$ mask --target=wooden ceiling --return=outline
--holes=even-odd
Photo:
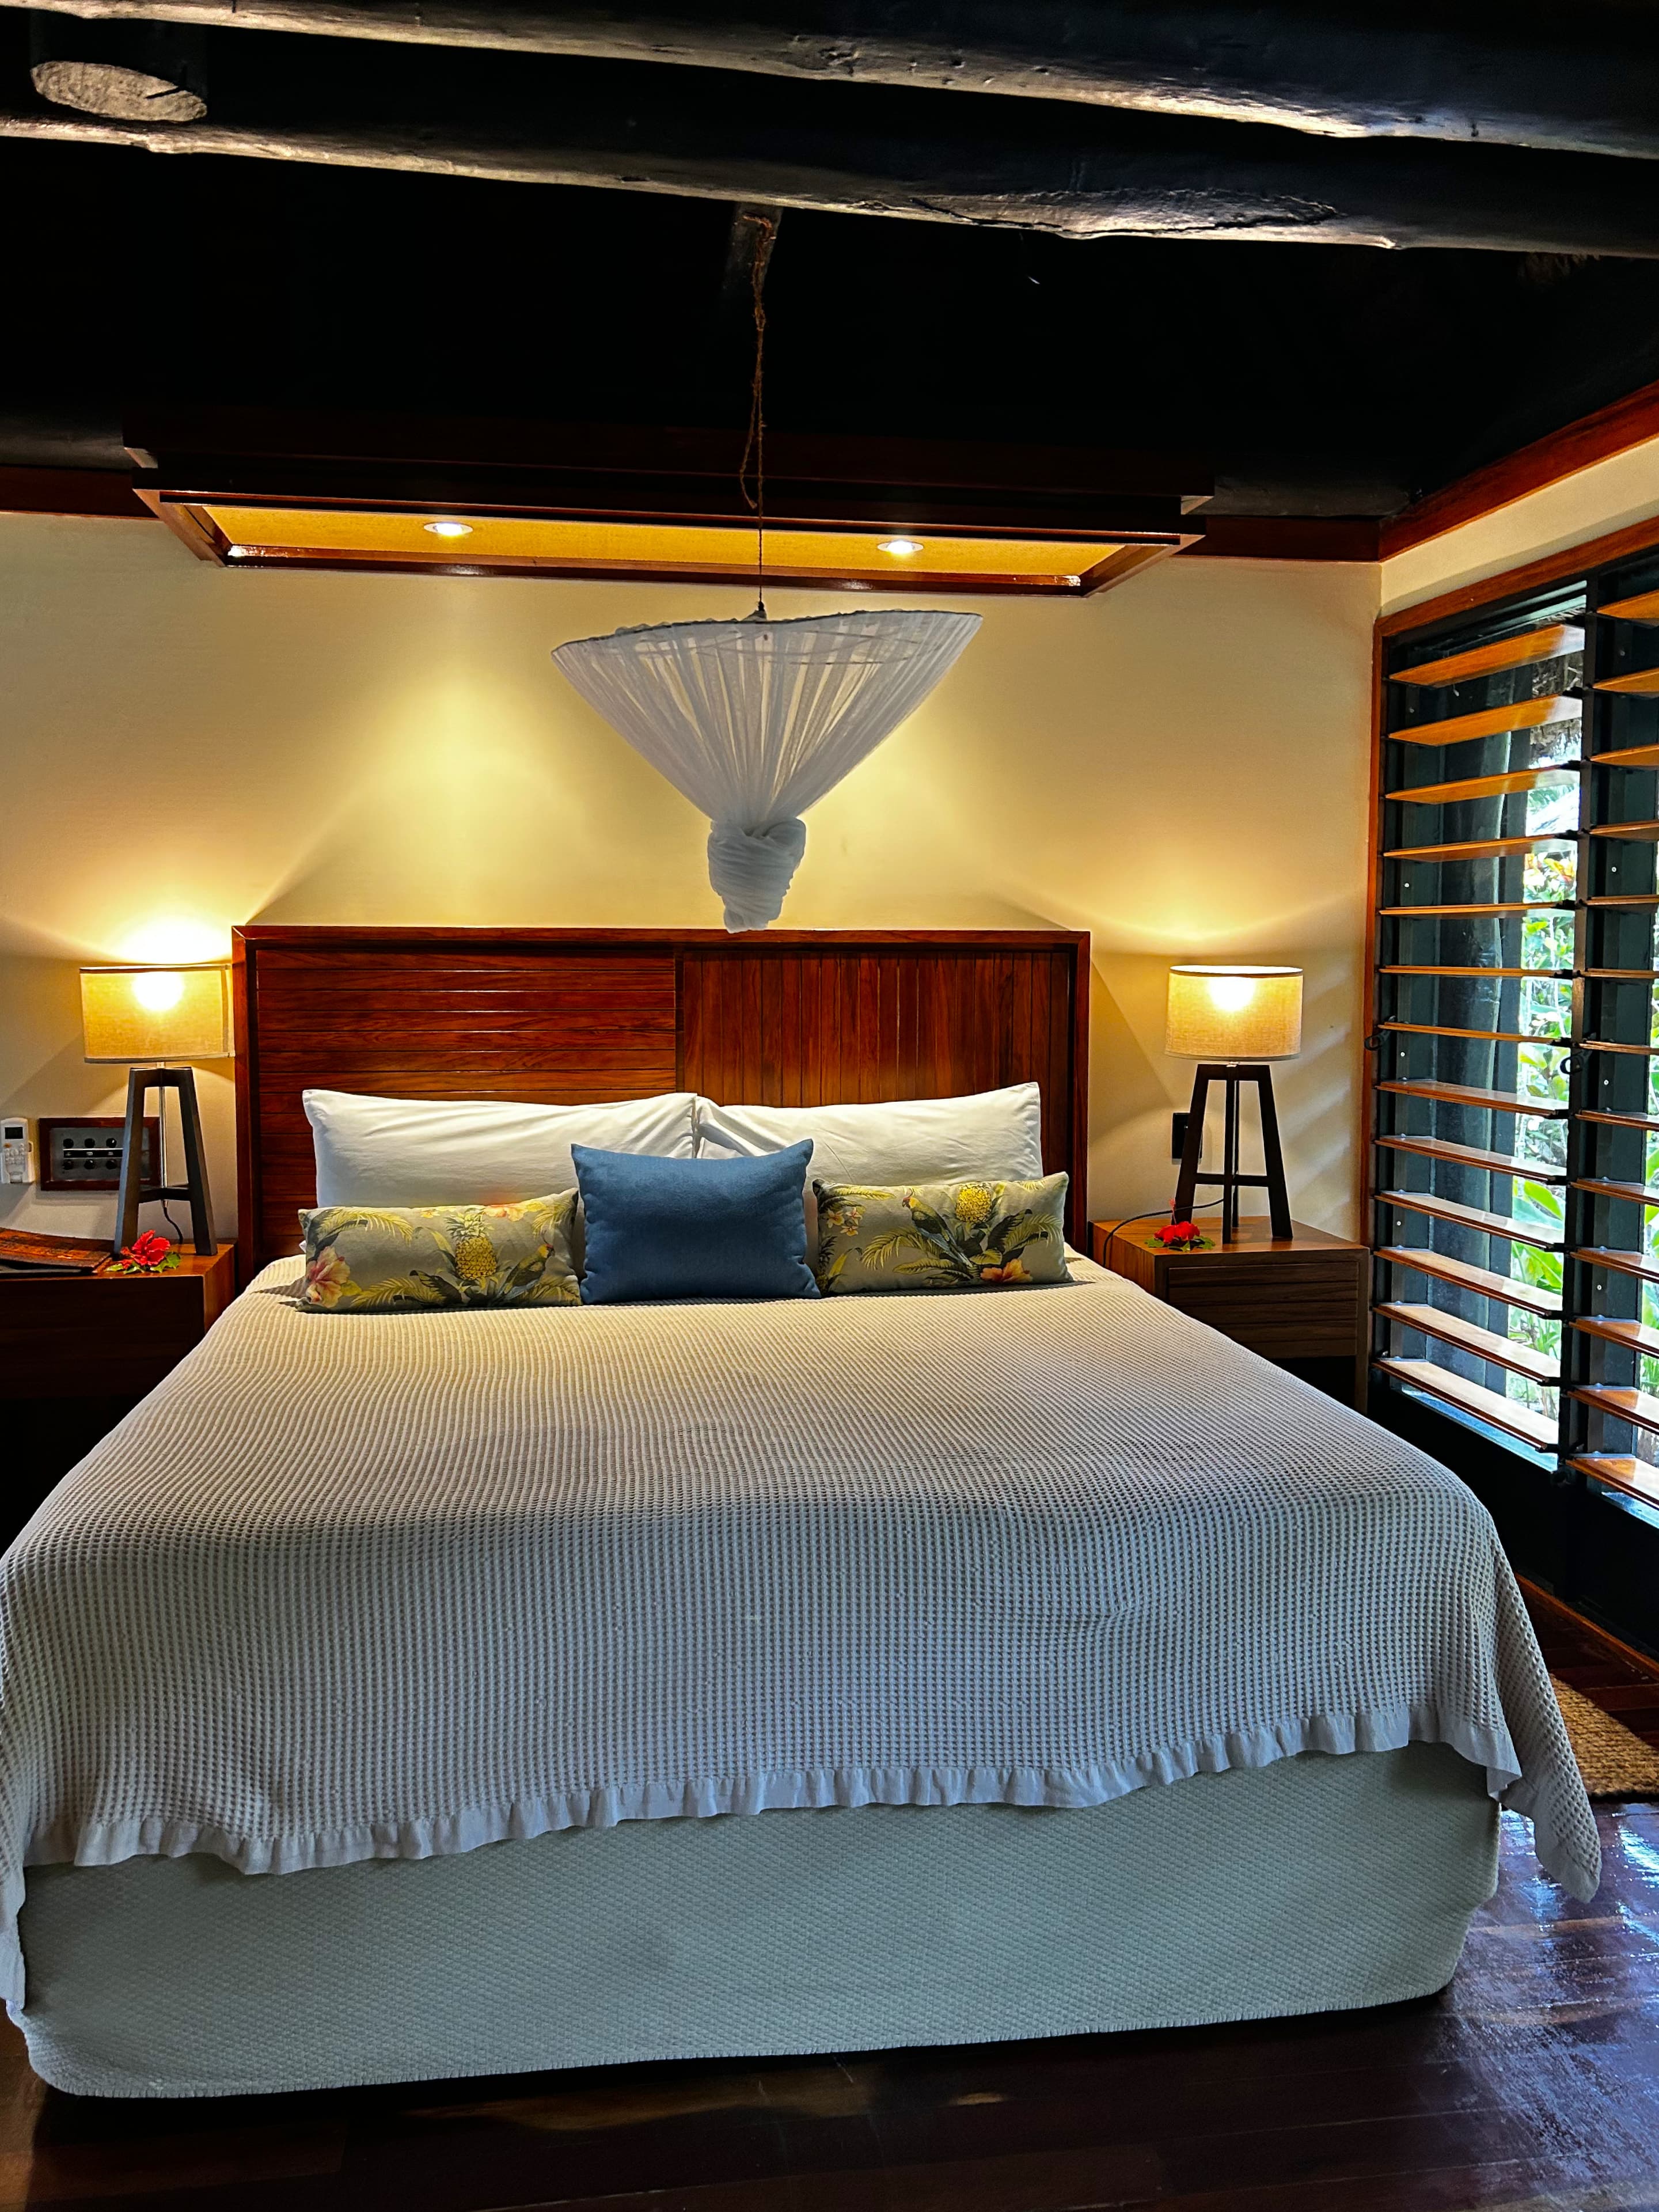
[[[125,468],[123,421],[137,407],[232,405],[327,413],[732,429],[747,414],[749,334],[738,203],[783,210],[769,275],[769,417],[780,432],[1197,453],[1215,490],[1206,517],[1339,521],[1382,517],[1659,376],[1659,33],[1651,13],[1601,0],[1566,11],[1532,5],[1135,4],[1135,0],[823,0],[605,9],[538,0],[100,0],[112,25],[0,1],[0,191],[27,227],[27,249],[8,257],[9,343],[0,352],[0,466]],[[148,15],[191,27],[200,119],[172,125],[83,112],[40,97],[29,73],[58,31],[108,53]]]

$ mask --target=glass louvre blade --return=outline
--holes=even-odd
[[[1428,1337],[1437,1346],[1451,1346],[1543,1384],[1559,1385],[1559,1361],[1522,1341],[1468,1322],[1451,1312],[1427,1305],[1385,1302],[1376,1308],[1378,1316]]]
[[[1408,1276],[1422,1275],[1476,1291],[1489,1298],[1496,1297],[1505,1305],[1518,1307],[1545,1319],[1555,1319],[1561,1314],[1562,1298],[1559,1289],[1537,1285],[1514,1273],[1506,1275],[1458,1260],[1421,1245],[1401,1243],[1379,1247],[1377,1256]]]
[[[1398,860],[1440,863],[1500,859],[1559,842],[1559,837],[1550,832],[1532,833],[1519,826],[1500,836],[1453,838],[1444,842],[1419,840],[1389,851],[1383,857]]]
[[[1571,1326],[1577,1331],[1623,1345],[1649,1357],[1659,1356],[1659,1328],[1641,1321],[1612,1319],[1594,1316],[1579,1317]]]
[[[1456,1407],[1540,1451],[1555,1450],[1559,1419],[1553,1411],[1542,1411],[1474,1382],[1428,1359],[1382,1356],[1375,1364],[1385,1374]]]
[[[1388,857],[1401,860],[1393,888],[1401,906],[1419,907],[1442,903],[1468,917],[1477,912],[1508,911],[1516,907],[1550,903],[1574,907],[1577,897],[1577,846],[1551,840],[1540,848],[1524,847],[1520,867],[1492,864],[1479,867],[1437,864],[1424,859],[1420,850],[1411,848]]]
[[[1570,908],[1571,902],[1531,902],[1523,899],[1510,902],[1455,903],[1444,905],[1419,904],[1413,906],[1382,907],[1377,911],[1383,916],[1419,918],[1425,916],[1489,916],[1509,913],[1528,913],[1550,910],[1551,904]]]
[[[1389,908],[1385,917],[1395,926],[1389,932],[1381,966],[1390,971],[1412,970],[1493,975],[1532,973],[1571,977],[1575,970],[1577,917],[1571,905],[1516,905]]]
[[[1535,975],[1508,963],[1504,966],[1448,967],[1445,971],[1397,970],[1394,963],[1383,963],[1378,971],[1396,1003],[1392,1019],[1406,1029],[1442,1030],[1474,1038],[1486,1036],[1517,1043],[1571,1037],[1573,984],[1551,969]]]
[[[1389,1020],[1379,1024],[1381,1030],[1420,1035],[1438,1036],[1511,1043],[1525,1047],[1552,1048],[1566,1052],[1573,1041],[1566,1035],[1536,1036],[1534,1032],[1470,1029],[1434,1023],[1418,1023]],[[1606,1049],[1642,1051],[1646,1048],[1609,1047]]]
[[[1482,1169],[1493,1175],[1510,1178],[1534,1174],[1545,1182],[1565,1182],[1565,1164],[1553,1163],[1547,1149],[1527,1154],[1503,1153],[1453,1144],[1443,1139],[1379,1131],[1376,1140],[1380,1147],[1445,1161],[1452,1164]]]
[[[1403,1097],[1430,1098],[1456,1105],[1486,1108],[1507,1114],[1535,1113],[1561,1117],[1569,1111],[1565,1101],[1522,1091],[1510,1092],[1435,1082],[1402,1082],[1383,1079],[1379,1082],[1378,1090]]]
[[[1543,743],[1552,757],[1577,757],[1583,712],[1577,698],[1563,696],[1531,700],[1508,708],[1455,715],[1437,716],[1419,723],[1397,725],[1391,735],[1395,742],[1418,748],[1445,748],[1467,745],[1492,735],[1513,736],[1520,732],[1560,732],[1558,737],[1532,739],[1531,744]]]
[[[1408,975],[1414,975],[1468,978],[1498,978],[1537,975],[1560,980],[1571,980],[1573,970],[1552,965],[1535,969],[1481,964],[1472,966],[1455,966],[1406,963],[1384,964],[1378,970],[1379,974]]]
[[[1659,1286],[1659,1260],[1640,1251],[1603,1246],[1574,1249],[1573,1258],[1599,1273],[1613,1273],[1627,1274]]]
[[[1648,624],[1659,623],[1659,590],[1649,589],[1628,597],[1601,600],[1599,611],[1604,617],[1615,617],[1631,623]]]
[[[1430,1190],[1383,1189],[1375,1194],[1379,1206],[1413,1213],[1486,1235],[1495,1243],[1519,1243],[1554,1255],[1565,1249],[1563,1237],[1553,1233],[1555,1224],[1516,1213],[1503,1213],[1446,1199]]]
[[[1650,1506],[1659,1506],[1659,1474],[1631,1455],[1607,1453],[1586,1453],[1571,1455],[1568,1466],[1620,1494]]]
[[[1520,629],[1511,627],[1502,635],[1467,646],[1456,645],[1427,659],[1407,646],[1401,653],[1400,665],[1389,673],[1392,684],[1443,688],[1505,671],[1527,668],[1582,652],[1585,639],[1583,629],[1577,623],[1560,623]]]
[[[1553,803],[1569,794],[1576,799],[1578,788],[1577,773],[1557,769],[1530,767],[1521,769],[1445,782],[1409,783],[1385,796],[1408,805],[1439,805],[1472,802],[1486,798],[1526,793],[1534,799],[1540,794]],[[1567,825],[1558,822],[1551,826],[1560,828]]]
[[[1573,1399],[1638,1428],[1650,1435],[1659,1435],[1659,1396],[1633,1387],[1623,1388],[1608,1385],[1585,1385],[1569,1393]]]

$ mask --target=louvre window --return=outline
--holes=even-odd
[[[1372,1191],[1376,1240],[1375,1363],[1389,1388],[1419,1395],[1526,1454],[1545,1456],[1591,1482],[1659,1506],[1659,555],[1651,552],[1540,594],[1389,641],[1384,666],[1379,789]]]

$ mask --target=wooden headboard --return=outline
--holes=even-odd
[[[273,1257],[298,1249],[297,1209],[315,1203],[312,1145],[300,1095],[309,1085],[385,1095],[582,1103],[694,1090],[723,1103],[817,1104],[967,1093],[1035,1078],[1042,1085],[1044,1166],[1071,1174],[1070,1234],[1081,1240],[1086,1197],[1089,937],[1071,932],[776,932],[735,938],[720,931],[414,928],[249,925],[234,933],[241,1279]]]

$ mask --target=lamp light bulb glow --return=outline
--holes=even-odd
[[[429,522],[423,526],[426,532],[444,538],[458,538],[471,534],[471,526],[455,520],[441,520]]]
[[[151,1012],[163,1012],[177,1006],[184,995],[185,978],[176,972],[158,971],[137,975],[132,977],[132,993],[138,1004]]]
[[[878,542],[878,550],[890,556],[906,557],[919,554],[926,549],[921,542],[910,538],[902,536]]]
[[[1242,1062],[1293,1058],[1300,1052],[1304,973],[1297,969],[1204,964],[1171,966],[1169,976],[1165,1048],[1171,1055],[1212,1062]]]

